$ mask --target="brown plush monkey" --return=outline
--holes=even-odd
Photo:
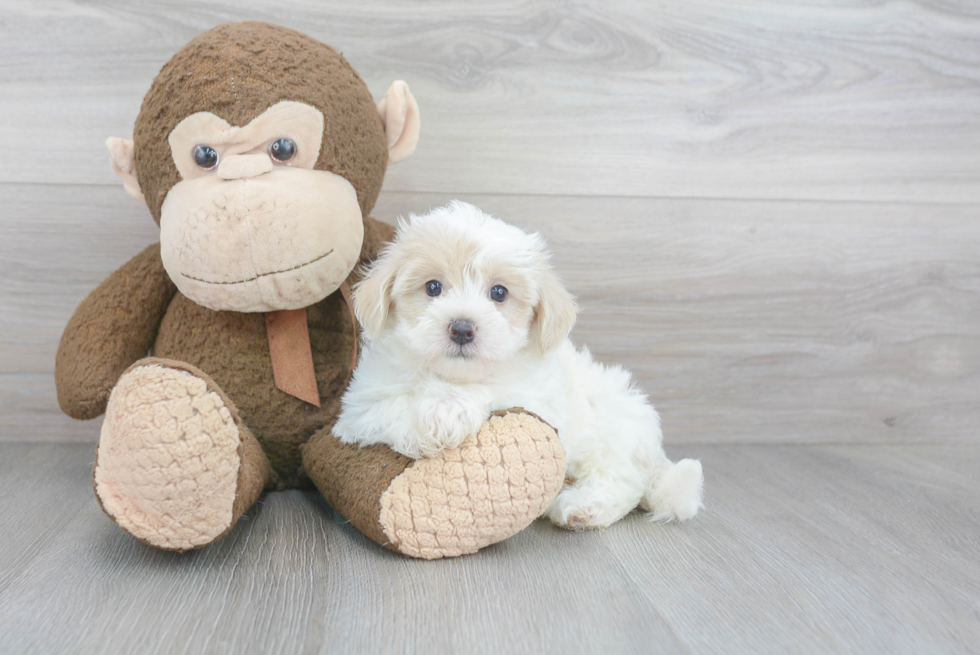
[[[105,414],[94,473],[94,489],[103,508],[123,529],[153,547],[181,551],[202,547],[224,536],[264,490],[315,484],[333,507],[372,540],[410,556],[433,558],[468,553],[517,533],[541,513],[559,491],[564,475],[564,453],[552,428],[519,408],[488,418],[482,429],[459,448],[432,459],[413,461],[383,447],[342,446],[330,433],[356,353],[356,328],[344,296],[356,279],[355,264],[373,259],[393,229],[369,217],[388,164],[412,154],[420,131],[418,107],[404,82],[395,82],[377,107],[357,73],[331,48],[292,30],[255,22],[219,26],[193,39],[164,66],[144,99],[132,140],[109,139],[111,162],[130,195],[146,203],[159,226],[161,239],[118,269],[80,304],[65,331],[55,361],[58,396],[63,411],[82,420]]]

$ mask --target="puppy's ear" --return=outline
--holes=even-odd
[[[387,321],[391,303],[391,295],[396,269],[394,259],[390,251],[385,251],[369,268],[365,278],[355,286],[352,295],[354,311],[357,318],[363,328],[371,338],[375,338],[382,332]]]
[[[535,315],[532,326],[531,335],[544,353],[561,344],[571,331],[575,324],[578,308],[574,299],[565,288],[552,270],[548,269],[544,272],[538,303],[534,310]]]

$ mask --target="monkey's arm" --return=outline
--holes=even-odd
[[[65,328],[56,356],[55,374],[58,398],[62,410],[75,419],[90,419],[101,415],[105,410],[111,390],[127,367],[147,354],[153,344],[163,317],[176,291],[163,266],[159,244],[153,244],[114,272],[83,300]]]

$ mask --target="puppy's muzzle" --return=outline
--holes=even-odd
[[[464,320],[453,320],[448,328],[449,330],[450,339],[461,346],[472,342],[475,337],[475,329],[471,322]]]

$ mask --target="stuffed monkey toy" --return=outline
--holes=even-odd
[[[105,413],[93,476],[95,492],[103,509],[122,529],[151,546],[178,552],[203,547],[225,536],[264,491],[314,485],[340,514],[373,541],[405,555],[429,559],[470,553],[515,534],[541,514],[556,495],[564,479],[564,452],[552,428],[520,407],[497,413],[460,447],[416,462],[381,446],[363,448],[342,444],[331,434],[345,386],[356,361],[357,325],[349,306],[349,286],[358,282],[358,262],[369,262],[393,235],[392,227],[368,217],[380,190],[387,165],[411,155],[419,135],[419,109],[405,82],[396,81],[376,106],[364,82],[342,56],[329,47],[294,31],[260,22],[221,25],[193,39],[162,68],[145,97],[131,140],[108,139],[111,163],[130,195],[146,204],[160,229],[160,239],[114,272],[79,305],[65,330],[55,359],[58,398],[64,413],[83,420]]]

